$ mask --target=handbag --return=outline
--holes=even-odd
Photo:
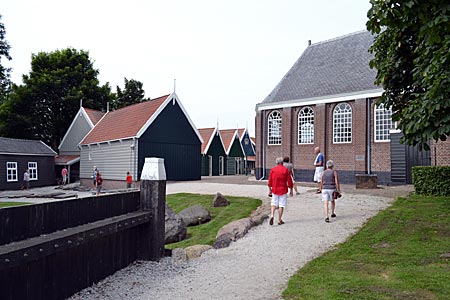
[[[333,200],[335,200],[343,196],[342,195],[342,194],[335,190],[332,195]]]

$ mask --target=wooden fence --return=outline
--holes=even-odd
[[[165,180],[156,194],[134,192],[53,202],[0,209],[0,300],[25,299],[64,299],[123,268],[137,259],[159,259],[163,249],[160,241],[164,234],[164,223],[159,219],[164,219],[164,208],[159,207],[165,202]],[[149,254],[153,246],[157,250]]]

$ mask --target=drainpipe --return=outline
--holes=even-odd
[[[328,111],[328,104],[325,103],[324,114],[325,112],[325,122],[324,141],[323,150],[322,152],[324,156],[324,163],[323,167],[325,168],[326,161],[328,160],[327,155],[328,136],[327,132],[328,132]]]
[[[291,125],[290,132],[290,143],[289,156],[291,161],[290,161],[293,165],[293,151],[295,140],[298,139],[298,132],[296,136],[297,137],[293,137],[294,133],[294,110],[291,106],[290,111],[290,120],[291,118],[290,127]],[[297,121],[298,124],[298,118],[296,121]]]
[[[132,161],[130,167],[133,169],[131,170],[130,170],[133,177],[133,181],[137,181],[136,163],[136,143],[137,141],[135,137],[133,137],[132,143],[130,146],[132,153],[131,152]]]
[[[263,117],[261,124],[262,124],[261,133],[261,148],[262,164],[261,162],[262,168],[262,176],[259,180],[258,178],[259,182],[265,178],[265,144],[266,146],[265,139],[265,134],[266,122],[265,111],[262,111],[261,114]]]
[[[437,155],[436,150],[437,152],[437,147],[436,143],[438,142],[434,141],[434,164],[436,167],[437,163]]]
[[[366,120],[367,124],[366,125],[367,131],[366,135],[367,135],[366,150],[366,154],[367,160],[366,158],[367,166],[366,164],[367,174],[371,176],[371,103],[370,98],[366,98]]]

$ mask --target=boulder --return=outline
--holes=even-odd
[[[208,250],[213,249],[213,247],[209,245],[194,245],[186,248],[185,249],[186,255],[188,259],[191,259],[200,257],[204,252]]]
[[[212,207],[219,207],[228,206],[230,204],[229,200],[224,197],[221,193],[217,192],[214,198]]]
[[[186,226],[193,226],[197,225],[202,224],[211,220],[211,216],[209,211],[202,206],[200,205],[194,205],[183,210],[178,214],[183,220]]]
[[[172,255],[171,255],[173,260],[177,262],[185,262],[187,259],[187,254],[185,249],[180,248],[176,248],[172,250]]]
[[[186,238],[186,226],[182,218],[178,215],[174,213],[166,203],[165,210],[165,244],[177,242]]]
[[[266,203],[265,203],[261,205],[256,209],[256,210],[252,212],[250,217],[252,225],[252,226],[256,226],[262,224],[265,219],[270,215],[270,204]]]
[[[231,242],[236,240],[244,236],[252,226],[252,222],[250,218],[244,218],[232,222],[228,224],[223,226],[219,231],[216,237],[216,241],[213,246],[215,248],[223,248],[228,246]]]

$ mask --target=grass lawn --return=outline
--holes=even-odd
[[[207,223],[196,226],[187,227],[187,239],[179,242],[165,245],[165,247],[170,249],[179,248],[184,248],[192,245],[201,244],[212,245],[215,241],[216,236],[221,227],[235,220],[248,217],[252,211],[256,209],[262,202],[258,199],[243,197],[238,197],[226,196],[230,203],[230,205],[225,207],[211,207],[215,195],[204,195],[196,194],[181,193],[175,194],[167,195],[166,200],[168,204],[175,213],[178,213],[188,207],[198,204],[202,205],[205,208],[211,213],[212,220]]]
[[[0,208],[12,206],[16,206],[28,204],[30,203],[18,202],[0,202]]]
[[[390,207],[373,218],[356,234],[344,243],[339,245],[333,250],[310,262],[289,280],[288,287],[283,294],[283,299],[363,299],[367,300],[396,299],[420,300],[435,299],[450,299],[450,197],[429,197],[414,195],[407,198],[400,198]]]

